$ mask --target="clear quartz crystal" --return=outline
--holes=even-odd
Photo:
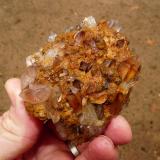
[[[40,63],[39,62],[43,61],[44,58],[41,52],[38,52],[34,53],[34,54],[27,57],[26,60],[26,64],[27,68],[29,66],[33,66],[36,62]]]
[[[58,54],[58,50],[56,49],[49,49],[46,54],[45,57],[51,58],[55,58]]]
[[[21,83],[22,89],[26,88],[27,87],[32,83],[35,81],[36,75],[36,67],[32,66],[28,66],[30,67],[27,67],[26,71],[21,75]]]
[[[90,17],[85,17],[85,18],[82,23],[82,26],[91,27],[89,28],[93,27],[96,27],[97,24],[95,18],[92,16],[88,16]]]
[[[118,20],[110,19],[112,20],[110,20],[107,22],[110,28],[112,28],[118,32],[120,32],[122,28]]]
[[[27,57],[26,60],[26,65],[27,67],[32,66],[35,62],[35,60],[32,55],[31,55]]]
[[[54,42],[56,37],[57,37],[57,34],[53,32],[49,35],[48,40],[48,42]]]
[[[23,90],[23,93],[22,91],[21,96],[24,100],[25,101],[30,103],[33,104],[41,103],[47,101],[51,93],[51,89],[48,86],[40,84],[31,84],[30,83],[29,88]]]

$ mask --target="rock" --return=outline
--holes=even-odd
[[[27,111],[45,122],[48,120],[52,120],[58,134],[62,140],[72,143],[77,145],[90,140],[101,133],[113,116],[119,114],[124,104],[128,103],[129,95],[132,87],[136,84],[141,66],[138,57],[132,54],[132,52],[129,48],[129,42],[120,32],[121,27],[118,21],[112,20],[107,23],[107,21],[101,21],[97,24],[93,16],[85,18],[81,24],[71,28],[65,32],[58,34],[52,34],[49,36],[48,43],[37,52],[27,58],[27,67],[21,78],[22,88],[21,96],[24,100]]]

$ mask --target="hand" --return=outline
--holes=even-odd
[[[110,123],[105,132],[104,135],[99,136],[89,143],[80,147],[81,153],[78,157],[74,158],[71,154],[66,145],[61,141],[55,138],[51,133],[47,131],[43,128],[43,124],[39,121],[30,116],[26,111],[22,99],[18,96],[21,90],[20,85],[20,79],[11,79],[6,82],[5,87],[6,89],[12,104],[9,110],[3,114],[0,118],[0,160],[14,160],[12,159],[20,160],[24,159],[29,160],[74,160],[72,159],[79,160],[117,160],[118,154],[116,146],[119,145],[125,144],[130,142],[132,137],[132,133],[129,125],[125,119],[121,116],[118,116],[112,119],[111,123]]]

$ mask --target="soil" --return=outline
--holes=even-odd
[[[114,0],[110,1],[104,0],[53,0],[27,0],[29,1],[21,0],[16,0],[12,1],[8,0],[0,0],[0,97],[1,101],[0,106],[0,113],[4,112],[9,107],[9,101],[4,89],[4,84],[7,79],[13,77],[18,77],[22,72],[25,66],[25,57],[35,51],[46,42],[48,35],[52,32],[60,32],[69,26],[74,25],[81,21],[83,17],[91,15],[95,16],[97,20],[104,19],[114,19],[119,20],[123,27],[122,32],[127,36],[131,43],[131,48],[138,54],[139,54],[142,61],[142,66],[141,76],[139,82],[134,89],[131,95],[131,99],[129,105],[123,110],[122,115],[124,115],[131,124],[133,132],[133,140],[131,144],[120,147],[120,160],[129,160],[127,159],[136,160],[138,159],[143,160],[160,160],[160,79],[160,37],[159,39],[160,31],[160,0]]]

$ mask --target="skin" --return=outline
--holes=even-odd
[[[50,132],[47,127],[46,127],[39,121],[30,116],[26,111],[22,99],[18,96],[21,90],[20,83],[19,79],[14,78],[7,81],[5,85],[6,90],[11,101],[11,106],[9,110],[3,114],[0,118],[0,147],[1,145],[0,154],[0,159],[3,160],[25,160],[23,159],[30,160],[118,160],[117,144],[118,145],[126,144],[130,142],[132,138],[132,134],[131,129],[128,123],[122,116],[118,116],[112,119],[111,123],[109,125],[106,129],[104,134],[97,137],[90,142],[84,144],[78,147],[81,153],[77,158],[73,157],[68,148],[64,143],[56,138],[53,133]]]

